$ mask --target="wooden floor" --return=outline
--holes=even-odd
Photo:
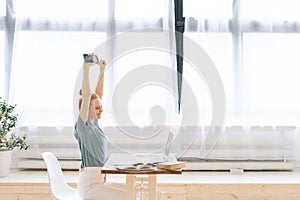
[[[163,199],[182,200],[246,200],[300,200],[300,184],[159,184],[159,190],[163,194]],[[0,200],[43,200],[52,199],[49,189],[50,189],[47,183],[0,183]]]
[[[234,174],[227,172],[186,172],[182,175],[164,175],[158,176],[158,191],[165,200],[300,200],[300,171],[294,171],[292,172],[246,172],[239,174]],[[12,170],[8,177],[0,178],[0,200],[42,200],[51,199],[50,189],[48,184],[47,173],[44,171],[14,171]],[[78,172],[63,172],[67,181],[71,186],[76,187]],[[108,181],[125,183],[125,176],[121,175],[108,175]]]

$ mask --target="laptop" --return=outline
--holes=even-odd
[[[170,151],[171,145],[174,135],[170,130],[169,132],[167,142],[166,142],[164,154],[157,153],[153,154],[136,154],[136,157],[138,161],[145,162],[145,159],[149,159],[148,162],[153,163],[167,162],[176,161],[176,155],[174,154],[170,154]]]
[[[176,156],[176,154],[170,154],[171,143],[173,138],[173,133],[169,131],[169,133],[168,138],[166,142],[164,154],[160,153],[149,153],[129,154],[123,154],[115,153],[110,156],[105,166],[109,168],[112,166],[121,165],[119,166],[126,165],[131,165],[137,163],[143,163],[145,164],[150,163],[157,164],[155,163],[169,162],[173,162],[177,161]]]

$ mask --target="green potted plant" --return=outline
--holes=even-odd
[[[16,127],[18,119],[18,114],[15,113],[15,109],[16,105],[11,105],[7,104],[5,100],[3,100],[0,96],[0,177],[3,177],[8,175],[9,169],[10,166],[12,153],[11,153],[13,149],[17,148],[26,150],[29,147],[26,142],[26,135],[22,136],[17,136],[14,131],[15,126]]]

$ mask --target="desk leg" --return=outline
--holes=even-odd
[[[156,200],[157,198],[157,179],[156,175],[149,175],[149,200]]]
[[[126,200],[134,200],[136,199],[135,186],[135,175],[127,174],[126,177],[126,190],[127,188],[126,195]]]

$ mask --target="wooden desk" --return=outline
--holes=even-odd
[[[111,154],[111,155],[101,171],[101,173],[106,174],[125,174],[126,176],[126,189],[127,187],[126,196],[126,200],[132,200],[136,199],[136,190],[137,182],[141,180],[140,176],[146,176],[146,179],[141,179],[144,181],[144,180],[148,181],[148,190],[149,200],[156,200],[157,198],[157,179],[156,175],[159,174],[182,174],[182,170],[170,170],[156,169],[148,171],[129,171],[119,170],[114,166],[119,165],[130,165],[141,162],[146,163],[144,164],[149,163],[150,160],[147,161],[147,156],[143,157],[142,159],[137,156],[138,155],[132,154],[113,154],[115,153]]]

